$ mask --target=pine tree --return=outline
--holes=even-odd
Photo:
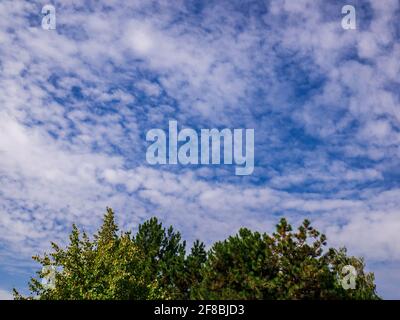
[[[193,296],[198,299],[379,299],[374,282],[373,274],[364,272],[365,263],[362,259],[346,255],[346,249],[337,250],[332,248],[325,250],[326,242],[326,237],[310,225],[309,220],[305,220],[295,233],[285,219],[281,219],[280,223],[276,226],[276,232],[271,236],[266,233],[262,234],[242,228],[236,236],[229,237],[226,241],[215,243],[208,253],[208,259],[202,270],[202,282],[194,288]],[[356,286],[355,290],[345,290],[340,283],[341,270],[344,265],[352,265],[357,271]]]

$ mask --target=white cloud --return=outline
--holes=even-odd
[[[149,96],[159,96],[161,92],[161,89],[159,85],[155,83],[153,83],[149,81],[141,81],[135,85],[142,90]]]
[[[10,292],[6,290],[0,289],[0,300],[13,300],[13,296],[12,296],[11,292]]]

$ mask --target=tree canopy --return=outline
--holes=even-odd
[[[246,228],[241,228],[237,234],[215,244],[207,251],[203,242],[196,240],[187,254],[186,249],[186,242],[182,240],[181,234],[171,226],[166,230],[157,218],[152,218],[140,225],[135,236],[128,232],[120,232],[115,222],[114,212],[108,208],[101,227],[92,239],[74,225],[66,249],[52,242],[52,252],[32,258],[45,267],[37,273],[37,277],[30,280],[29,287],[30,295],[26,298],[14,289],[15,299],[176,299],[379,299],[374,282],[374,275],[364,271],[365,264],[363,259],[347,255],[346,249],[326,248],[326,237],[318,231],[306,220],[294,231],[285,218],[281,219],[273,234],[254,232]],[[344,266],[352,266],[356,273],[354,289],[343,286],[343,270]],[[42,279],[48,279],[50,271],[54,273],[54,280],[51,286],[43,283]]]

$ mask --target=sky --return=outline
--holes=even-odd
[[[0,0],[0,299],[9,298],[13,286],[23,291],[29,279],[39,267],[30,257],[48,250],[52,241],[65,245],[73,222],[90,233],[98,229],[107,205],[115,210],[117,221],[123,230],[136,230],[139,223],[155,215],[166,225],[173,224],[189,242],[199,238],[209,244],[235,233],[243,226],[270,233],[281,217],[286,217],[294,227],[306,218],[327,235],[329,246],[346,246],[350,254],[364,257],[369,271],[375,272],[378,293],[385,298],[400,299],[400,78],[400,2],[396,0],[333,1],[328,0],[206,1],[154,1],[78,0],[46,1]],[[179,128],[255,129],[255,169],[250,176],[237,176],[233,165],[149,165],[146,161],[146,133],[153,128],[167,129],[171,120],[177,120]],[[46,30],[41,27],[42,7],[47,4],[56,7],[56,30]],[[356,30],[342,29],[343,5],[353,5],[356,10]]]

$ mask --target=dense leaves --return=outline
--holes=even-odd
[[[44,286],[40,280],[48,277],[49,269],[38,272],[38,278],[32,278],[29,287],[32,296],[25,298],[15,291],[15,299],[213,299],[379,299],[376,293],[373,274],[364,272],[364,260],[355,257],[347,256],[346,249],[325,249],[326,237],[311,226],[307,220],[294,232],[285,219],[281,219],[272,235],[258,233],[242,227],[236,235],[230,237],[224,241],[215,243],[207,253],[202,242],[196,240],[190,251],[186,254],[186,242],[182,240],[181,234],[170,227],[166,230],[156,218],[152,218],[139,226],[137,234],[133,237],[129,232],[119,233],[112,209],[107,209],[103,224],[92,240],[74,225],[70,237],[70,244],[64,249],[53,243],[53,252],[42,257],[37,256],[33,258],[44,266],[52,266],[55,271],[54,286]],[[347,265],[353,266],[357,272],[355,289],[345,289],[342,285],[342,268]]]
[[[284,218],[276,227],[276,232],[271,236],[242,228],[237,235],[233,236],[222,242],[216,242],[209,252],[207,261],[202,269],[203,278],[200,286],[195,288],[193,297],[200,299],[377,299],[374,282],[374,277],[372,273],[365,274],[363,260],[355,257],[347,257],[345,249],[336,250],[332,248],[324,252],[323,248],[326,244],[326,237],[310,226],[310,222],[305,220],[295,233]],[[342,277],[341,270],[346,265],[352,265],[357,270],[356,289],[352,290],[345,290],[341,283]]]

